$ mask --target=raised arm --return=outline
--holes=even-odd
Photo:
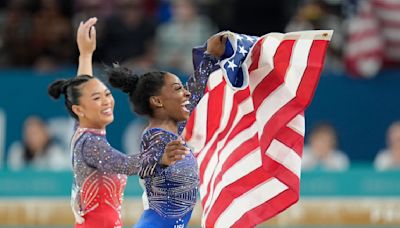
[[[207,42],[207,49],[203,56],[203,58],[197,69],[195,69],[194,73],[188,80],[187,86],[189,91],[192,95],[191,96],[189,110],[192,112],[202,97],[204,93],[209,75],[219,67],[217,64],[219,57],[223,55],[225,50],[225,46],[227,39],[227,35],[216,34],[209,38]]]
[[[219,57],[223,55],[225,50],[225,46],[227,39],[227,35],[222,35],[216,34],[209,38],[207,42],[207,49],[203,56],[202,60],[193,74],[187,81],[187,88],[191,95],[190,100],[190,104],[188,108],[191,113],[195,108],[203,96],[209,76],[211,73],[219,68],[218,64]],[[186,120],[178,124],[178,133],[180,134],[183,130],[186,124]]]
[[[82,75],[88,75],[93,76],[92,56],[96,48],[96,31],[94,26],[97,22],[97,18],[93,17],[95,18],[91,18],[85,22],[81,22],[77,31],[77,37],[76,39],[79,51],[79,63],[78,67],[77,76]]]

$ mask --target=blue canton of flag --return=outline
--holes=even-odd
[[[237,88],[243,88],[247,86],[248,82],[246,81],[248,72],[246,68],[247,68],[243,63],[247,56],[251,48],[260,37],[237,34],[229,32],[228,39],[225,52],[221,59],[222,59],[220,64],[223,70],[223,74],[227,76],[232,85]]]
[[[233,33],[234,32],[225,31],[216,35],[223,35],[228,34],[228,39],[226,44],[225,53],[221,57],[221,61],[216,64],[221,66],[223,73],[227,78],[230,82],[233,87],[238,88],[242,88],[246,87],[248,83],[246,75],[248,74],[247,67],[245,64],[242,64],[246,58],[252,47],[258,39],[260,37]],[[206,43],[204,46],[195,48],[193,50],[193,64],[196,69],[200,63],[206,50]]]

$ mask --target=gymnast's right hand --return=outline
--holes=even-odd
[[[81,22],[77,31],[77,42],[80,55],[92,55],[96,48],[96,33],[94,25],[95,25],[97,21],[97,17],[93,17],[84,22]]]
[[[181,140],[176,140],[169,142],[165,147],[163,156],[161,160],[161,164],[163,165],[167,165],[168,166],[173,164],[177,161],[184,159],[186,155],[187,155],[191,152],[190,151],[188,147],[184,146],[184,142]]]

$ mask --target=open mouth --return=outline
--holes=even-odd
[[[113,115],[113,112],[111,108],[108,108],[103,110],[100,112],[104,115],[110,116]]]
[[[186,112],[190,112],[188,108],[189,104],[190,106],[190,101],[188,100],[182,103],[182,109]]]

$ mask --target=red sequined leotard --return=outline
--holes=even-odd
[[[124,189],[127,181],[127,175],[138,175],[145,177],[153,174],[158,162],[157,157],[143,157],[139,154],[135,155],[126,155],[111,147],[106,138],[105,131],[96,129],[80,128],[78,127],[72,139],[71,145],[72,151],[72,161],[74,176],[74,182],[72,188],[71,204],[75,217],[76,223],[75,227],[80,228],[102,228],[118,228],[122,227],[121,217],[120,213]]]

